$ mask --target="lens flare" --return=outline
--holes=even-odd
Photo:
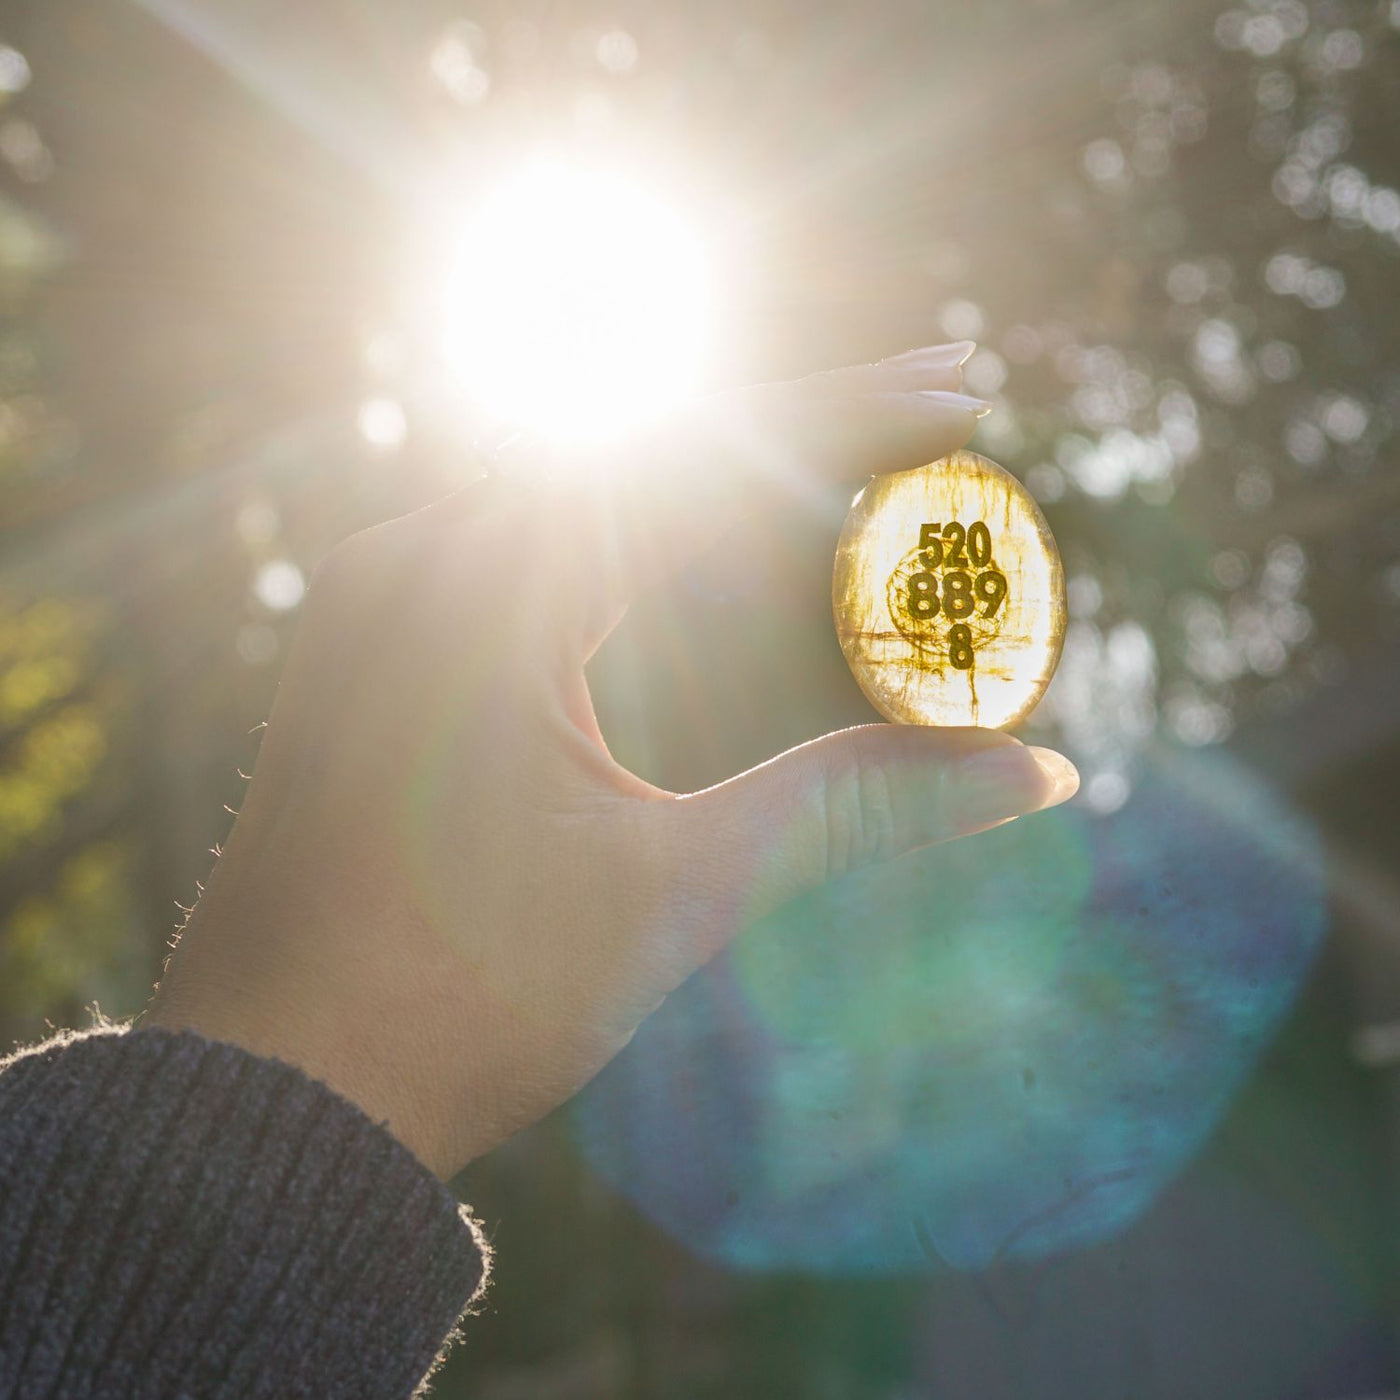
[[[862,873],[794,903],[754,928],[727,954],[681,987],[574,1107],[579,1138],[594,1170],[651,1218],[699,1253],[746,1268],[871,1275],[985,1269],[1002,1261],[1036,1259],[1102,1241],[1134,1223],[1207,1140],[1294,998],[1324,931],[1323,861],[1316,833],[1283,799],[1224,757],[1173,752],[1153,756],[1130,800],[1109,820],[1072,806]]]
[[[676,212],[621,175],[542,162],[531,166],[487,198],[470,218],[456,248],[444,300],[444,352],[454,376],[480,408],[502,422],[559,441],[599,441],[654,416],[687,395],[701,371],[710,325],[711,287],[707,257],[701,241]]]

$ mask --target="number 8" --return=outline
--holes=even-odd
[[[971,629],[965,624],[959,623],[949,630],[949,659],[954,668],[962,670],[971,670],[975,659]]]
[[[917,620],[925,620],[936,616],[939,612],[938,579],[931,573],[922,570],[909,576],[906,603],[910,616]]]

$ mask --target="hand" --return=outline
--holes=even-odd
[[[646,783],[612,760],[595,721],[583,668],[639,586],[701,552],[755,500],[780,500],[804,479],[842,480],[934,461],[971,437],[978,404],[955,393],[968,347],[955,345],[709,400],[603,459],[561,458],[549,488],[488,479],[439,505],[347,539],[316,572],[241,814],[147,1014],[149,1024],[189,1028],[298,1065],[362,1106],[444,1177],[569,1098],[617,1053],[665,996],[755,918],[806,889],[859,867],[1064,801],[1078,784],[1068,761],[995,732],[870,725],[824,736],[707,791],[679,796]]]

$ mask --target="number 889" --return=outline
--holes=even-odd
[[[996,569],[985,569],[974,577],[967,571],[959,569],[942,574],[942,597],[940,602],[939,576],[925,569],[909,576],[906,599],[907,607],[911,617],[923,621],[937,616],[940,610],[951,620],[958,621],[972,616],[978,603],[983,604],[982,615],[987,618],[994,617],[1006,598],[1008,587],[1006,576]]]

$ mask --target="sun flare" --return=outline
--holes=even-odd
[[[444,301],[444,352],[455,381],[482,410],[503,423],[559,441],[598,441],[658,414],[691,392],[702,368],[711,321],[711,277],[703,243],[675,211],[621,175],[542,162],[530,166],[489,195],[469,217],[455,248]]]

